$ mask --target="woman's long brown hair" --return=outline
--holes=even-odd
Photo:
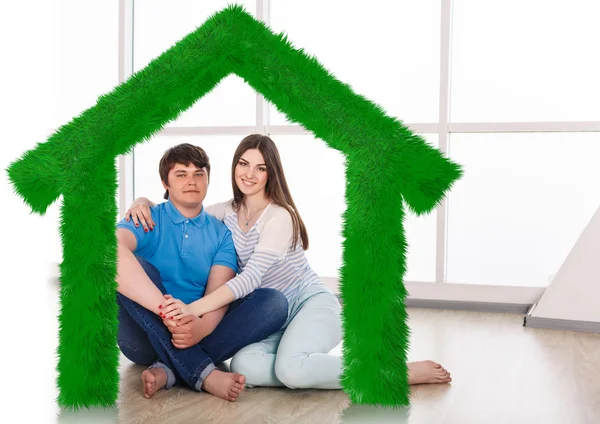
[[[291,215],[294,228],[292,245],[295,247],[301,238],[303,250],[307,250],[309,245],[307,231],[293,200],[287,184],[278,150],[274,142],[267,136],[259,134],[253,134],[246,137],[241,141],[234,154],[231,171],[232,185],[234,195],[233,206],[234,210],[238,213],[245,195],[238,188],[235,177],[235,169],[240,159],[245,152],[250,149],[255,149],[259,150],[265,161],[268,177],[265,189],[266,196],[273,203],[286,209]]]

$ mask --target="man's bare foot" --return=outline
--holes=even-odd
[[[205,379],[202,386],[202,389],[220,398],[231,401],[235,401],[238,395],[243,391],[245,382],[246,381],[245,376],[238,373],[231,373],[225,372],[215,369]]]
[[[420,384],[425,384],[448,383],[452,381],[452,379],[449,372],[439,364],[429,360],[425,361],[413,362],[408,363],[409,377],[409,385]]]
[[[143,371],[142,376],[144,395],[148,399],[152,397],[157,391],[161,389],[166,385],[167,381],[167,376],[166,371],[162,368],[154,368]]]

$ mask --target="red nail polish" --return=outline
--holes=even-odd
[[[163,305],[159,305],[159,309],[162,309]]]
[[[170,317],[170,319],[173,319],[173,317]]]

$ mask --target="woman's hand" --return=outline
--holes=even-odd
[[[137,198],[125,214],[126,221],[132,220],[137,228],[141,222],[141,224],[146,232],[149,230],[153,230],[156,224],[153,221],[150,209],[154,205],[149,199],[142,197]]]
[[[192,314],[191,308],[180,300],[173,297],[173,296],[166,294],[168,295],[164,295],[166,302],[161,311],[163,319],[171,320],[180,319],[187,315]]]

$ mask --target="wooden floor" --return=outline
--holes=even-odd
[[[234,404],[203,393],[199,393],[180,388],[160,392],[151,400],[144,399],[141,390],[140,374],[143,368],[132,364],[123,358],[118,420],[122,424],[145,423],[306,423],[371,423],[452,424],[487,423],[600,424],[600,335],[595,334],[523,328],[521,315],[418,309],[409,309],[412,335],[409,360],[432,359],[441,363],[452,373],[452,384],[413,386],[410,409],[386,410],[375,407],[352,405],[342,391],[293,390],[260,388],[246,389]],[[342,354],[339,347],[333,353]]]

